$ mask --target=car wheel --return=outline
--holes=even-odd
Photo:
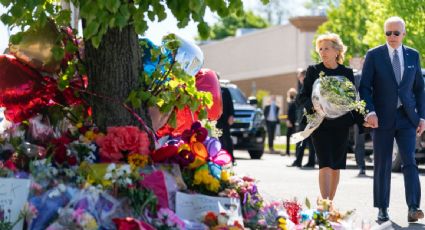
[[[248,150],[248,152],[250,155],[251,159],[261,159],[262,155],[263,155],[264,149],[262,150]]]
[[[395,172],[400,172],[401,170],[402,161],[401,158],[398,147],[395,141],[394,144],[392,156],[392,171]]]

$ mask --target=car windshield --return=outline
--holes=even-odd
[[[246,104],[247,102],[247,100],[245,96],[239,89],[231,87],[228,87],[229,91],[230,91],[233,102],[239,104]]]

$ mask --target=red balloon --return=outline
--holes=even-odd
[[[212,107],[208,109],[208,119],[211,120],[218,120],[222,113],[222,101],[220,85],[218,78],[215,72],[215,71],[208,69],[203,68],[197,73],[195,77],[196,79],[196,86],[198,90],[199,91],[210,92],[212,95],[213,99],[213,103]]]
[[[75,96],[73,89],[68,88],[63,91],[58,89],[56,80],[48,76],[42,76],[39,72],[28,66],[19,62],[13,55],[0,55],[0,107],[6,107],[5,114],[6,119],[15,122],[20,122],[29,118],[40,112],[44,111],[46,107],[58,103],[62,105],[71,105],[81,103],[81,100]],[[81,84],[71,81],[70,85],[76,88],[81,88]]]

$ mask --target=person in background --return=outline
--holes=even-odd
[[[295,101],[297,93],[296,89],[294,88],[290,88],[287,92],[288,113],[287,115],[286,124],[287,128],[286,137],[286,153],[289,157],[290,155],[290,139],[292,134],[295,133],[296,113],[296,106]]]
[[[223,110],[222,114],[218,120],[216,127],[222,130],[222,134],[219,138],[220,141],[223,149],[227,150],[227,151],[232,157],[232,161],[234,165],[235,163],[235,159],[233,151],[233,145],[230,133],[230,127],[234,122],[234,108],[232,99],[231,94],[228,88],[224,87],[221,87],[222,101]]]
[[[271,101],[270,105],[267,105],[264,109],[264,115],[266,119],[266,125],[268,137],[268,144],[270,153],[275,153],[274,146],[274,139],[275,135],[276,127],[279,121],[279,116],[278,118],[279,110],[280,109],[276,104],[276,99],[275,95],[272,95],[270,99]]]
[[[357,175],[362,176],[366,175],[365,154],[365,132],[361,133],[358,125],[354,124],[353,128],[354,134],[354,150],[357,167],[359,168],[359,173]],[[354,80],[356,88],[358,91],[360,85],[361,77],[361,73],[358,72],[354,74]]]
[[[289,167],[301,167],[305,149],[308,148],[309,152],[308,162],[302,167],[307,167],[314,168],[316,163],[316,157],[315,150],[310,137],[309,137],[302,141],[296,144],[296,151],[295,155],[296,159],[294,161]],[[307,124],[307,120],[304,114],[304,106],[296,104],[296,131],[299,132],[304,130]],[[306,72],[306,70],[300,69],[297,74],[298,82],[298,92],[300,92],[303,86]]]
[[[378,221],[389,221],[388,209],[390,200],[392,154],[394,138],[397,142],[402,162],[402,170],[404,178],[405,196],[408,209],[407,216],[408,222],[415,222],[424,217],[424,212],[420,210],[421,194],[421,188],[418,169],[415,158],[416,144],[416,136],[420,136],[425,131],[425,95],[420,63],[420,54],[416,50],[402,44],[406,32],[405,21],[399,17],[389,17],[384,24],[384,30],[386,38],[386,43],[372,49],[367,52],[362,71],[362,77],[359,90],[361,98],[366,102],[366,108],[369,112],[366,117],[366,121],[369,127],[373,128],[374,170],[374,207],[378,208]]]

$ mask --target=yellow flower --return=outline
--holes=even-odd
[[[278,222],[278,228],[283,230],[287,230],[287,226],[286,219],[282,217],[279,217]]]
[[[128,155],[128,162],[130,165],[132,171],[139,167],[143,167],[142,168],[148,163],[149,159],[148,155],[145,155],[137,153],[132,153]]]
[[[84,134],[84,135],[87,140],[92,141],[97,137],[97,134],[90,130],[88,131]]]
[[[230,173],[228,171],[224,170],[222,170],[221,173],[221,177],[220,177],[222,181],[227,182],[229,181],[230,177]]]
[[[78,128],[80,128],[84,125],[80,122],[76,124],[77,129]]]

